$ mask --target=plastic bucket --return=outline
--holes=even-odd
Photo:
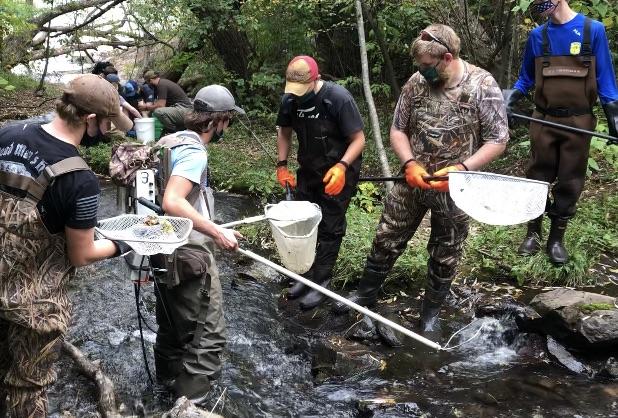
[[[137,139],[143,143],[151,142],[155,140],[155,122],[154,118],[139,118],[134,120],[136,135]]]
[[[311,267],[315,258],[318,226],[322,217],[321,211],[318,205],[307,201],[285,201],[275,205],[266,205],[265,212],[267,218],[282,219],[278,220],[270,219],[271,230],[282,264],[288,269],[298,274],[306,273]]]

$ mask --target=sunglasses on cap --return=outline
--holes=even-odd
[[[445,47],[448,53],[452,53],[450,49],[446,43],[434,35],[429,32],[423,29],[420,33],[420,39],[424,41],[433,42],[431,41],[436,42]]]

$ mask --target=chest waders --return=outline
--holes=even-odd
[[[200,239],[195,235],[189,236],[189,243],[179,248],[171,255],[157,255],[151,257],[152,265],[166,271],[155,276],[156,314],[158,326],[157,337],[154,349],[157,381],[169,385],[178,397],[183,396],[198,404],[204,400],[211,388],[211,381],[219,376],[221,368],[220,355],[225,345],[226,340],[223,310],[222,291],[214,258],[214,249],[212,241],[204,240],[204,236]],[[158,202],[161,203],[172,170],[171,153],[173,148],[182,145],[201,143],[197,135],[183,135],[163,137],[157,144],[164,146],[158,178]],[[186,199],[194,206],[199,199],[204,198],[211,215],[213,208],[202,185],[195,185]],[[204,171],[201,184],[206,182],[206,170]]]
[[[46,387],[55,381],[56,374],[52,367],[59,354],[59,345],[67,331],[71,315],[71,307],[67,294],[66,285],[73,276],[75,270],[68,259],[64,233],[50,234],[44,224],[38,211],[37,206],[48,187],[57,177],[70,172],[90,169],[80,157],[71,157],[46,167],[37,180],[16,173],[0,172],[0,280],[0,379],[8,396],[8,411],[10,416],[43,418],[47,413],[47,402]],[[4,399],[0,389],[0,409]]]
[[[332,277],[332,273],[347,226],[345,216],[349,203],[356,190],[362,157],[352,162],[346,170],[346,184],[338,196],[329,196],[324,193],[323,177],[329,169],[341,160],[348,147],[348,139],[344,137],[337,122],[333,103],[328,98],[328,90],[332,88],[328,83],[324,83],[322,89],[314,100],[308,104],[299,105],[294,101],[292,105],[292,127],[296,134],[299,143],[298,152],[299,168],[297,174],[296,198],[319,204],[322,214],[322,219],[318,229],[316,256],[311,269],[302,276],[324,287],[328,286]],[[300,308],[307,310],[317,306],[326,298],[323,294],[297,282],[288,290],[288,298],[293,299],[303,296],[299,304]],[[298,107],[310,107],[306,110]]]
[[[548,201],[547,213],[551,220],[551,226],[546,248],[551,261],[556,264],[564,264],[568,259],[568,254],[563,245],[564,233],[569,219],[575,214],[577,202],[584,186],[591,136],[562,130],[532,122],[530,123],[531,153],[529,165],[526,172],[528,178],[555,183],[551,189],[552,200]],[[592,108],[597,100],[596,59],[592,54],[590,30],[591,20],[587,17],[584,22],[583,40],[579,55],[559,56],[552,56],[546,23],[542,30],[542,55],[535,59],[535,88],[534,100],[536,107],[532,117],[592,131],[597,123]],[[529,222],[526,236],[518,251],[521,255],[530,255],[539,252],[542,226],[542,216]]]
[[[357,290],[347,298],[361,305],[370,306],[377,302],[379,291],[396,261],[406,248],[409,241],[414,235],[427,212],[431,213],[431,231],[427,246],[429,257],[427,268],[427,279],[420,317],[422,331],[431,331],[435,326],[441,306],[448,295],[463,250],[463,246],[468,233],[468,216],[456,206],[448,193],[412,188],[405,183],[397,183],[386,198],[384,208],[370,252]],[[474,92],[478,86],[477,82],[467,82],[457,100],[442,99],[431,96],[427,91],[421,91],[413,100],[412,113],[407,131],[416,157],[433,171],[463,160],[474,153],[479,144],[479,114]],[[343,313],[349,310],[344,304],[335,304],[335,313]]]

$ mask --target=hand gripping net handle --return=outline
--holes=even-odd
[[[156,216],[158,224],[148,226],[145,222],[147,218],[152,218],[152,215],[139,215],[127,214],[99,221],[95,229],[99,234],[108,239],[116,241],[125,241],[138,255],[170,254],[177,248],[187,243],[188,238],[193,226],[192,221],[186,218],[163,216]]]

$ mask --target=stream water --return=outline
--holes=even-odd
[[[346,340],[340,337],[350,325],[324,311],[319,315],[296,315],[290,305],[279,297],[283,290],[275,272],[251,261],[235,256],[219,256],[218,261],[223,288],[229,337],[220,386],[226,390],[224,407],[216,411],[226,416],[255,417],[618,417],[618,384],[575,375],[547,359],[541,337],[517,333],[515,324],[506,319],[476,318],[451,344],[473,339],[458,349],[437,353],[410,340],[404,340],[404,347],[394,349],[375,344],[364,348],[369,350],[362,363],[353,363],[340,374],[322,375],[316,372],[316,350],[327,342]],[[165,392],[149,384],[142,357],[133,289],[123,260],[109,260],[80,269],[71,291],[74,304],[74,321],[68,339],[92,359],[99,359],[106,374],[113,380],[124,415],[158,416],[174,403]],[[59,365],[59,378],[49,392],[51,416],[61,416],[65,411],[77,417],[97,416],[94,384],[79,375],[70,360],[63,358]],[[229,221],[259,212],[249,199],[240,196],[219,195],[217,219]],[[152,347],[155,338],[154,299],[152,285],[142,287],[142,312],[150,329],[144,328],[149,363],[153,368]],[[470,318],[449,310],[440,342],[444,344],[448,336],[470,322]],[[116,215],[115,187],[104,183],[100,219]],[[369,399],[382,399],[384,406],[366,405]],[[237,274],[251,270],[251,275]]]

